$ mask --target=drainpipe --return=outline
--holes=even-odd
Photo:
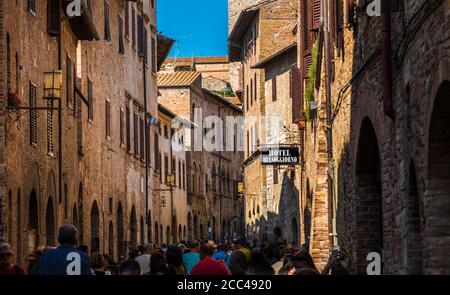
[[[147,86],[146,61],[144,57],[143,62],[143,80],[144,84],[143,88],[144,96],[144,122],[145,126],[144,135],[144,139],[145,161],[145,206],[146,224],[148,229],[150,221],[149,218],[149,202],[148,198],[149,194],[148,188],[149,170],[148,172],[149,157],[150,153],[147,147],[151,146],[148,144],[149,140],[150,130],[148,126],[147,115],[148,110],[147,107]],[[148,238],[149,242],[152,238],[151,236]]]
[[[383,96],[383,108],[386,115],[392,119],[395,117],[395,113],[393,109],[392,94],[392,77],[391,54],[391,17],[389,4],[382,13],[382,52],[382,62]]]
[[[332,122],[331,115],[332,117],[331,86],[331,60],[333,56],[333,50],[331,38],[331,34],[335,32],[329,32],[329,1],[323,1],[324,6],[323,11],[324,16],[321,29],[324,35],[325,65],[326,103],[326,125],[327,147],[328,164],[327,179],[328,203],[328,221],[329,243],[330,248],[333,246],[334,242],[332,222],[333,214],[333,189],[332,180],[334,167],[333,164],[333,143]]]

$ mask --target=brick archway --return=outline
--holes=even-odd
[[[367,116],[362,122],[359,137],[357,152],[355,178],[355,202],[352,209],[356,218],[356,225],[353,231],[355,238],[353,253],[356,262],[355,269],[357,272],[362,274],[366,272],[367,263],[366,258],[368,253],[375,252],[382,253],[383,245],[383,229],[382,206],[381,181],[381,166],[380,155],[377,137],[372,122]]]
[[[428,149],[428,183],[424,198],[424,213],[425,219],[424,236],[426,237],[424,255],[427,259],[424,266],[427,273],[434,274],[450,274],[450,253],[447,251],[450,243],[450,141],[450,129],[448,128],[450,121],[450,81],[446,80],[439,85],[434,99],[433,108],[429,126]],[[434,241],[439,241],[439,243],[433,242]]]

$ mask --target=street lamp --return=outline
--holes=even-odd
[[[174,174],[170,174],[166,176],[166,185],[170,187],[174,187],[175,185],[175,176]]]
[[[243,182],[238,182],[237,187],[238,185],[238,194],[240,195],[244,195],[245,193],[245,186]]]
[[[44,72],[44,99],[55,99],[57,100],[61,98],[62,82],[62,71],[60,70],[55,70],[48,72]]]

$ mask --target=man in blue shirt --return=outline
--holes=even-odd
[[[44,275],[91,275],[90,258],[83,252],[76,249],[77,241],[77,228],[72,225],[64,225],[59,228],[58,239],[60,246],[56,249],[45,252],[41,258],[39,269],[39,274]]]
[[[199,251],[200,243],[196,241],[194,242],[189,243],[189,250],[185,253],[184,253],[182,257],[184,265],[185,265],[187,275],[188,273],[189,275],[192,269],[192,268],[200,262],[200,256],[198,252]]]

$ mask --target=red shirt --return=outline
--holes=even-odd
[[[8,270],[6,270],[0,269],[0,276],[11,275],[26,275],[26,274],[24,270],[18,266],[14,265],[13,267]]]
[[[227,269],[225,265],[222,263],[213,259],[208,257],[200,261],[197,265],[193,267],[191,271],[191,275],[212,275],[214,276],[227,275],[229,274]]]

